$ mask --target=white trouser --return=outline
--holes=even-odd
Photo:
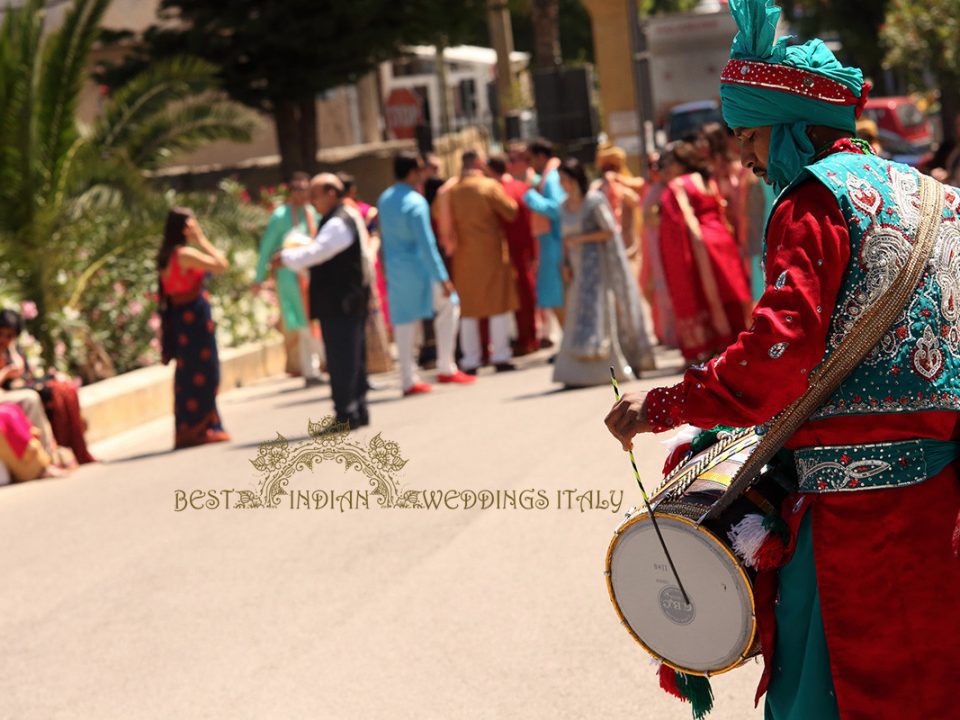
[[[512,351],[510,343],[510,332],[511,312],[489,317],[489,334],[492,347],[490,357],[491,363],[496,364],[509,362],[512,358]],[[477,369],[482,363],[482,353],[479,318],[462,318],[460,325],[460,340],[463,357],[462,363],[465,370]]]
[[[298,329],[299,338],[298,347],[301,371],[304,378],[314,379],[320,377],[320,369],[324,359],[322,343],[313,336],[311,325]]]
[[[442,287],[439,283],[434,283],[433,292],[433,304],[435,315],[433,322],[437,348],[437,370],[439,374],[451,375],[457,372],[457,366],[455,360],[455,344],[460,310],[458,305],[452,302],[450,298],[444,295]],[[394,325],[394,337],[397,347],[402,389],[406,390],[421,380],[416,373],[414,357],[417,334],[420,322],[414,322]]]

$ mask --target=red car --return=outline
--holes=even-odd
[[[928,149],[933,140],[933,134],[930,122],[909,97],[882,97],[868,99],[861,117],[875,121],[879,130],[896,136],[920,151]]]

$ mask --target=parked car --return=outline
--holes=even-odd
[[[704,124],[712,122],[724,123],[719,104],[713,100],[703,100],[676,105],[671,109],[666,123],[667,141],[679,140],[696,133]]]
[[[922,154],[928,151],[933,141],[932,124],[909,97],[882,97],[868,99],[861,117],[873,120],[877,125],[885,146],[893,135],[902,140],[905,145],[911,149],[907,152]]]
[[[888,130],[880,129],[878,133],[880,143],[885,155],[895,162],[899,162],[916,167],[920,167],[926,159],[931,156],[929,143],[917,145],[909,142],[900,136]]]

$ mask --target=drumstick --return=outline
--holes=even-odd
[[[668,550],[656,519],[654,511],[651,506],[646,492],[643,486],[635,460],[634,455],[631,448],[628,452],[633,471],[637,482],[645,505],[667,560],[677,582],[685,602],[688,606],[691,605],[688,595],[680,579],[676,568]],[[612,383],[615,394],[616,400],[620,401],[620,394],[614,368],[611,365],[610,370]]]

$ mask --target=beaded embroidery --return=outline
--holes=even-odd
[[[927,478],[926,458],[919,440],[846,446],[824,446],[799,449],[795,453],[794,460],[796,465],[800,492],[819,492],[879,489],[919,483]]]
[[[788,346],[788,342],[781,342],[774,345],[769,349],[768,354],[770,358],[774,359],[778,359],[781,357]]]
[[[781,91],[812,98],[835,105],[857,105],[860,99],[843,84],[819,74],[781,64],[746,60],[730,59],[721,73],[721,83],[752,86]]]
[[[939,229],[933,255],[908,305],[871,353],[813,418],[842,415],[932,410],[957,410],[960,406],[960,225],[957,221],[960,191],[947,187],[945,215]],[[865,311],[893,282],[907,262],[920,218],[919,177],[914,169],[869,155],[837,152],[808,167],[794,185],[812,175],[834,193],[849,227],[852,257],[830,322],[826,355],[835,351]]]

